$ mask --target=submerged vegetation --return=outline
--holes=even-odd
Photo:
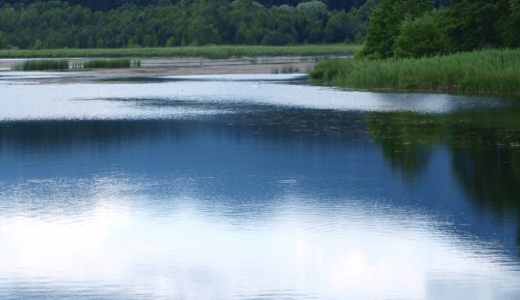
[[[377,60],[357,59],[329,60],[319,63],[310,73],[311,78],[317,80],[323,80],[328,83],[336,86],[371,89],[376,88],[386,88],[398,90],[450,91],[461,92],[502,93],[520,93],[520,49],[516,50],[487,50],[454,54],[445,56],[428,57],[417,59],[395,59]]]
[[[15,65],[10,69],[20,71],[27,71],[50,70],[63,70],[69,68],[69,64],[68,60],[61,59],[59,60],[28,60],[23,63]]]

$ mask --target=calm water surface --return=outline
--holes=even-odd
[[[164,77],[130,81],[67,83],[68,74],[0,73],[0,299],[520,299],[520,103],[518,99],[476,96],[372,93],[311,86],[300,76],[272,75]]]

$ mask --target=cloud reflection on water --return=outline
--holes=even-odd
[[[176,207],[158,216],[156,212],[163,203],[145,197],[138,200],[124,193],[135,186],[133,180],[143,183],[144,178],[131,179],[105,178],[95,185],[95,191],[76,195],[74,201],[83,201],[95,204],[89,209],[77,212],[74,206],[38,217],[26,217],[24,210],[2,216],[0,227],[0,257],[9,258],[0,261],[0,290],[9,279],[11,285],[38,283],[43,274],[51,284],[47,289],[52,292],[54,283],[82,286],[86,282],[99,282],[124,288],[130,297],[201,299],[254,297],[266,293],[277,295],[284,290],[307,296],[317,293],[332,299],[342,299],[346,297],[420,299],[442,292],[444,287],[436,285],[448,280],[462,284],[453,290],[469,294],[478,295],[490,289],[496,292],[501,284],[507,289],[520,283],[510,265],[501,263],[501,256],[479,246],[479,240],[467,241],[438,229],[435,220],[418,212],[374,206],[356,199],[343,199],[343,205],[325,206],[301,195],[288,193],[278,200],[272,215],[264,216],[258,224],[254,218],[235,219],[219,214],[220,208],[207,209],[202,199],[192,198],[189,193],[162,201],[176,203]],[[4,192],[3,197],[12,196]]]
[[[510,256],[512,223],[493,224],[466,200],[464,191],[453,178],[449,147],[442,145],[444,124],[419,126],[405,121],[418,119],[417,114],[473,110],[471,96],[374,94],[270,81],[252,93],[248,81],[176,81],[150,84],[45,84],[28,86],[2,83],[0,120],[0,293],[14,299],[51,297],[97,299],[221,299],[389,298],[410,299],[513,298],[520,293],[518,259]],[[481,110],[499,107],[502,102],[479,101]],[[410,116],[388,114],[395,111],[412,110]],[[397,154],[409,147],[416,156]],[[395,116],[395,128],[383,123],[391,118]],[[464,228],[471,221],[481,228]],[[494,240],[498,228],[505,232]]]

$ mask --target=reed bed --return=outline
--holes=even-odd
[[[28,60],[22,63],[15,65],[11,67],[12,70],[21,71],[30,71],[53,70],[61,70],[69,68],[69,64],[68,60],[62,59],[57,60]]]
[[[250,46],[218,45],[198,47],[192,46],[185,47],[141,48],[98,49],[51,49],[29,50],[0,50],[0,58],[45,58],[72,57],[180,57],[202,57],[216,59],[266,56],[306,56],[329,55],[341,55],[343,56],[352,55],[362,47],[358,45],[333,44],[331,45],[306,45],[284,46]]]
[[[328,84],[336,86],[369,89],[390,89],[404,91],[408,90],[492,93],[520,93],[520,50],[503,49],[505,50],[487,50],[417,59],[399,59],[377,60],[349,59],[323,61],[318,63],[310,73],[311,79],[322,80]]]

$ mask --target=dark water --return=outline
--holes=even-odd
[[[381,94],[341,90],[307,85],[305,78],[278,75],[250,76],[159,78],[154,81],[73,84],[57,81],[41,81],[36,73],[21,80],[11,75],[0,79],[0,299],[520,299],[520,101],[511,98],[410,94]]]

